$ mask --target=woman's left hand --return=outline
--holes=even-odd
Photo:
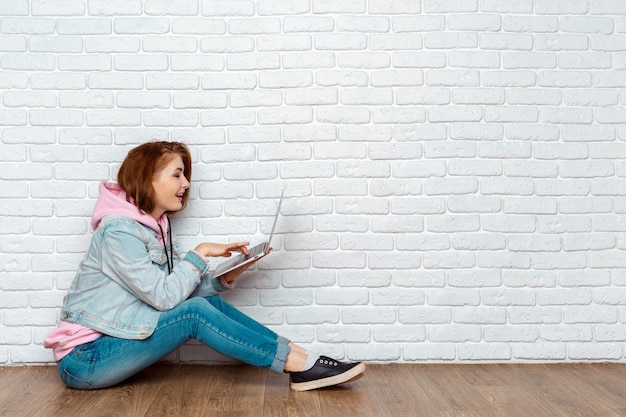
[[[205,242],[196,246],[194,250],[198,253],[206,257],[230,257],[232,254],[232,252],[239,252],[247,256],[248,252],[247,246],[251,243],[249,242],[236,242],[224,244],[216,243]]]
[[[251,266],[269,254],[272,250],[272,248],[269,248],[266,254],[253,261],[239,267],[230,271],[223,275],[223,279],[229,284],[233,282]]]

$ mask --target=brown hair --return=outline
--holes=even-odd
[[[138,146],[129,151],[120,168],[117,175],[117,181],[119,185],[126,193],[127,200],[133,202],[141,210],[151,213],[155,206],[155,193],[152,185],[153,175],[162,169],[177,155],[181,156],[184,167],[184,175],[188,181],[191,181],[191,155],[186,145],[179,142],[153,141]],[[184,192],[182,203],[185,208],[189,194],[188,189]]]

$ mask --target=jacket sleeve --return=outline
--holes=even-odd
[[[213,277],[211,272],[207,271],[204,276],[203,279],[191,296],[194,297],[205,297],[215,295],[222,292],[229,290],[235,287],[235,283],[227,284],[221,277]]]
[[[158,310],[165,311],[173,308],[189,297],[200,283],[202,274],[207,270],[206,261],[196,254],[188,254],[179,262],[175,264],[171,274],[161,267],[164,263],[164,248],[160,246],[158,241],[150,242],[136,224],[122,220],[109,222],[104,230],[101,249],[102,272],[114,281],[139,299]]]

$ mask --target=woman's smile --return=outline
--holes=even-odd
[[[163,169],[154,174],[152,185],[155,192],[156,202],[154,210],[150,213],[156,220],[166,212],[180,211],[183,207],[182,202],[185,194],[189,188],[190,184],[184,174],[184,165],[181,157],[177,154]]]

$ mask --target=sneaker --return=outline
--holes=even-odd
[[[312,368],[306,371],[290,373],[290,388],[296,391],[306,391],[354,381],[362,376],[365,370],[365,364],[360,362],[352,363],[346,363],[340,362],[328,357],[321,356]]]

